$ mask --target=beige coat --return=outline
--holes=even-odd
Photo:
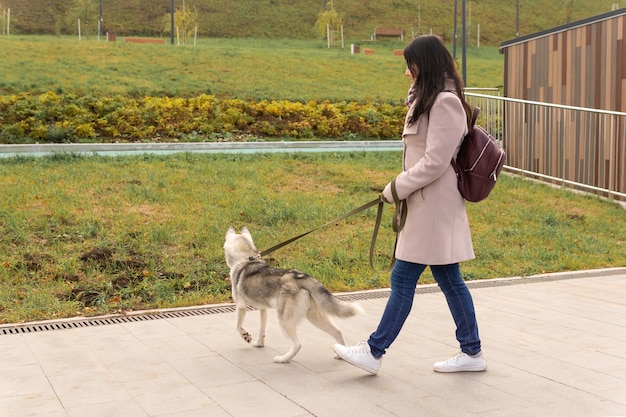
[[[396,190],[400,199],[407,199],[408,209],[406,224],[399,234],[396,252],[396,258],[404,261],[429,265],[445,265],[473,259],[474,255],[469,224],[464,201],[458,190],[456,175],[451,165],[451,158],[457,154],[461,140],[467,132],[466,116],[460,100],[453,92],[443,92],[438,95],[429,116],[423,116],[411,126],[405,125],[403,133],[403,172],[396,177]],[[382,192],[387,201],[394,201],[389,183]],[[412,107],[406,117],[413,111]]]

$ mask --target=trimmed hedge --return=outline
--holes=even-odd
[[[48,92],[38,95],[26,93],[0,97],[0,143],[8,144],[25,143],[120,142],[131,142],[214,141],[244,139],[250,137],[328,138],[339,139],[373,138],[382,139],[399,138],[403,124],[406,109],[403,104],[313,101],[306,103],[287,101],[246,101],[234,98],[221,98],[211,95],[201,95],[189,98],[155,97],[134,98],[119,96],[105,97],[83,96]]]

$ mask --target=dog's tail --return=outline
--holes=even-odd
[[[347,318],[364,312],[360,305],[344,301],[339,299],[332,294],[318,281],[311,277],[307,277],[309,278],[302,280],[302,287],[306,289],[318,306],[319,310],[329,315],[341,318]]]

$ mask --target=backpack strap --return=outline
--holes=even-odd
[[[472,130],[474,127],[477,120],[477,118],[481,110],[479,107],[474,107],[472,116],[470,120],[469,127],[468,125],[469,130]]]
[[[471,133],[474,128],[478,116],[481,110],[479,107],[474,107],[472,115],[468,123],[468,135]],[[456,159],[453,157],[451,161],[451,164],[457,176],[457,178],[460,178],[460,170],[456,162]],[[465,140],[465,137],[462,139]]]

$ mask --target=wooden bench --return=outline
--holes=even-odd
[[[165,44],[165,39],[147,38],[126,37],[124,39],[125,42],[140,43]]]
[[[385,28],[375,28],[374,32],[371,37],[372,40],[376,40],[378,36],[379,37],[395,37],[399,39],[397,40],[403,40],[403,29]]]

